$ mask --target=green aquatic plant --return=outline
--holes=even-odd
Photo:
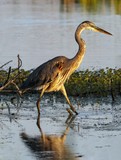
[[[89,95],[104,96],[111,95],[113,100],[115,99],[116,95],[121,95],[121,68],[117,69],[107,68],[106,69],[92,70],[86,69],[88,70],[80,71],[76,72],[72,74],[68,81],[67,81],[65,85],[67,90],[68,94],[74,96],[91,96]],[[23,69],[20,69],[19,71],[20,73],[18,77],[16,78],[15,82],[19,87],[26,79],[31,71],[27,71]],[[8,73],[9,72],[5,70],[1,70],[0,73],[0,82],[1,86],[5,81]],[[10,76],[10,80],[11,79],[18,73],[18,70],[16,69],[12,69]],[[14,85],[10,84],[6,89],[6,91],[8,90],[15,91],[16,89]]]
[[[106,96],[110,94],[111,94],[113,98],[116,94],[117,95],[121,94],[121,69],[117,69],[105,68],[107,69],[103,69],[91,71],[88,70],[76,72],[71,76],[68,82],[66,82],[66,87],[67,89],[69,94],[76,96],[78,95],[82,96],[87,95],[94,94],[98,96]]]

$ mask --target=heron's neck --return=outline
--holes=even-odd
[[[75,34],[75,39],[79,46],[79,48],[77,54],[74,56],[73,61],[74,62],[76,63],[77,67],[78,68],[82,61],[85,53],[86,49],[85,41],[81,38],[81,34],[84,29],[83,27],[79,26],[76,31]]]

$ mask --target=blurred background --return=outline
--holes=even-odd
[[[36,67],[46,61],[56,56],[63,55],[71,58],[77,53],[78,47],[74,36],[76,28],[82,21],[89,20],[93,22],[97,25],[112,33],[114,36],[109,36],[89,31],[84,31],[82,35],[83,39],[85,39],[87,47],[87,51],[81,66],[79,69],[96,69],[109,67],[114,68],[116,67],[119,68],[121,67],[121,33],[120,29],[121,23],[121,0],[57,0],[1,0],[0,3],[0,65],[1,65],[10,60],[13,60],[13,67],[16,67],[17,63],[17,54],[19,54],[22,59],[23,63],[23,68],[28,70]]]

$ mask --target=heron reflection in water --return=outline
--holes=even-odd
[[[70,107],[66,110],[71,114],[74,112],[77,116],[78,113],[77,112],[71,103],[67,95],[66,90],[64,84],[66,81],[70,76],[80,65],[82,61],[85,54],[86,49],[86,45],[84,40],[81,37],[81,35],[82,31],[87,30],[91,30],[96,32],[100,32],[105,34],[112,35],[112,34],[98,27],[93,23],[89,21],[83,21],[77,28],[75,34],[75,39],[79,46],[78,52],[77,53],[74,57],[70,59],[64,56],[59,56],[52,59],[48,61],[41,65],[32,72],[27,79],[22,85],[21,88],[23,91],[23,92],[28,90],[31,89],[37,89],[40,93],[39,100],[38,98],[37,104],[38,114],[40,114],[40,101],[44,93],[44,92],[61,91],[62,93],[65,97]]]
[[[53,135],[46,135],[42,130],[41,126],[39,126],[39,129],[41,134],[40,136],[32,137],[25,133],[21,133],[20,137],[21,135],[22,140],[25,144],[30,150],[38,159],[47,160],[47,159],[50,160],[76,160],[79,158],[77,157],[75,157],[71,150],[64,144],[66,140],[66,137],[69,131],[69,127],[74,119],[75,117],[76,116],[71,116],[68,123],[66,128],[62,135],[61,136]],[[39,121],[39,116],[38,119]],[[82,156],[78,156],[80,157]]]

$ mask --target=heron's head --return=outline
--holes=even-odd
[[[80,26],[83,26],[83,30],[88,29],[86,30],[91,30],[96,32],[100,32],[105,34],[112,35],[112,34],[108,32],[103,29],[98,27],[92,22],[88,21],[83,21],[85,22],[82,22]]]

